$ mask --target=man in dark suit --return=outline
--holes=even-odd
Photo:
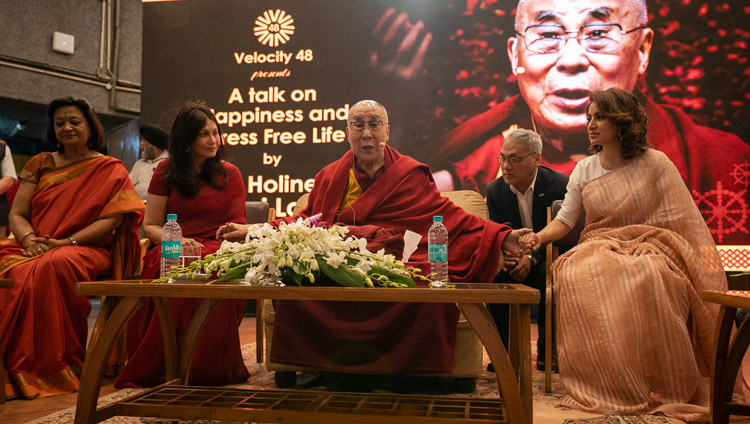
[[[487,185],[487,202],[490,220],[508,225],[515,229],[529,228],[539,232],[547,223],[547,208],[554,201],[565,197],[568,176],[540,165],[542,149],[542,138],[533,131],[518,129],[510,133],[506,138],[498,158],[502,175]],[[528,255],[513,256],[506,253],[502,271],[495,278],[494,283],[506,283],[511,282],[522,283],[540,291],[539,311],[537,320],[539,337],[538,342],[537,369],[544,370],[545,304],[545,249],[541,248]],[[508,304],[490,304],[489,308],[506,348],[508,344],[509,320]]]

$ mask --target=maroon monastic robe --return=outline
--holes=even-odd
[[[299,301],[277,301],[270,360],[274,362],[345,372],[374,373],[444,373],[452,370],[456,325],[459,313],[455,305],[386,303],[354,303]],[[358,234],[373,233],[372,227],[384,230],[379,232],[401,236],[408,229],[424,236],[411,260],[427,261],[427,233],[434,215],[442,215],[449,234],[449,275],[452,282],[491,282],[497,270],[503,240],[511,228],[473,216],[440,195],[432,179],[429,167],[386,146],[386,154],[393,158],[392,163],[386,162],[385,171],[349,208],[338,210],[345,192],[354,157],[351,151],[319,172],[307,206],[299,215],[303,217],[323,213],[321,225],[346,225]],[[377,239],[367,245],[377,245]]]

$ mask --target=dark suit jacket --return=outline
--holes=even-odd
[[[547,207],[551,205],[553,201],[564,198],[569,177],[564,174],[543,166],[539,166],[534,190],[532,212],[533,232],[539,232],[547,225]],[[516,194],[512,192],[509,185],[500,177],[489,183],[487,187],[487,204],[489,212],[489,219],[498,223],[508,223],[514,229],[523,228]],[[546,249],[542,246],[531,255],[540,263],[545,263]]]

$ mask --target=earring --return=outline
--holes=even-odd
[[[526,71],[524,67],[522,66],[517,66],[519,67],[514,67],[513,70],[514,74],[519,75],[524,74]]]

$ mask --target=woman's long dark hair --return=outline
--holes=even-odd
[[[623,159],[630,159],[652,147],[646,138],[648,120],[645,110],[633,93],[617,88],[611,88],[591,95],[589,104],[596,103],[600,112],[618,128],[617,134],[621,144],[620,154]],[[597,153],[602,150],[602,146],[594,145],[588,150],[592,153]]]
[[[86,99],[82,98],[74,98],[70,96],[65,97],[52,100],[48,106],[48,125],[46,137],[49,143],[60,151],[64,153],[64,147],[58,140],[55,132],[54,115],[57,109],[68,106],[76,107],[81,113],[88,123],[90,134],[89,140],[87,140],[87,147],[92,150],[98,151],[104,146],[105,138],[103,129],[96,113]]]
[[[165,173],[170,182],[183,196],[192,197],[198,193],[199,183],[203,181],[218,190],[223,190],[227,184],[227,172],[222,163],[224,154],[223,133],[215,116],[204,102],[188,102],[179,112],[174,122],[170,133],[168,146],[169,156]],[[197,137],[209,119],[216,123],[220,138],[217,153],[214,157],[207,159],[198,175],[194,175],[194,168],[190,150]]]

